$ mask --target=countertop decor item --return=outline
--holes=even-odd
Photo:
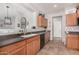
[[[5,21],[4,19],[4,24],[9,25],[11,25],[12,24],[11,19],[11,18],[8,13],[9,13],[8,10],[10,7],[8,6],[6,6],[7,10],[7,15],[4,17]]]

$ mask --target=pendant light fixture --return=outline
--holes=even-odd
[[[9,17],[9,16],[8,12],[9,14],[8,9],[11,7],[7,6],[6,5],[7,11],[7,15],[5,17],[5,22],[4,23],[8,25],[11,25],[11,17]]]

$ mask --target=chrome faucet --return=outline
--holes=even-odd
[[[22,17],[21,20],[21,26],[23,30],[24,36],[26,34],[27,30],[27,26],[29,23],[26,18],[27,17]]]
[[[24,29],[24,35],[25,35],[27,31],[27,27],[29,24],[29,23],[26,19],[26,27]]]

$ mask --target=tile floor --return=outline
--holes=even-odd
[[[79,51],[74,50],[66,48],[66,45],[65,47],[63,43],[59,41],[53,40],[54,41],[50,41],[36,54],[39,55],[79,55]]]

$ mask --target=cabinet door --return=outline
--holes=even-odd
[[[48,38],[47,33],[46,31],[45,36],[45,43],[47,43]]]
[[[44,19],[44,27],[47,27],[47,19]]]
[[[45,35],[45,42],[46,44],[49,40],[50,38],[50,32],[46,32]]]
[[[39,39],[40,41],[40,36],[37,36],[33,37],[27,40],[26,42],[28,42],[26,45],[27,49],[26,47],[27,53],[25,54],[29,55],[33,55],[37,53],[37,51],[39,51],[40,47],[40,43]]]
[[[33,42],[32,50],[33,49],[32,51],[34,55],[35,53],[36,55],[37,49],[37,44],[35,39]]]
[[[39,36],[37,41],[36,39],[37,49],[37,53],[39,51],[40,47],[40,38]]]
[[[35,41],[34,39],[33,46],[34,50],[34,54],[35,54],[39,51],[40,47],[40,39],[38,37]]]
[[[73,13],[71,14],[67,14],[66,17],[66,25],[68,26],[72,26],[77,25],[76,14],[77,13]]]
[[[32,53],[33,55],[37,53],[39,51],[40,47],[40,43],[39,39],[40,41],[40,36],[37,36],[32,38],[33,39],[32,44],[33,42],[32,49]]]
[[[70,48],[75,49],[79,49],[79,42],[78,35],[71,34],[73,35],[67,35],[67,47]]]
[[[42,21],[42,27],[45,27],[45,20],[43,16]]]
[[[45,22],[45,27],[49,26],[47,24],[47,19]]]
[[[42,22],[43,18],[42,16],[38,16],[37,19],[37,26],[39,27],[43,26],[42,25],[43,20]]]
[[[27,45],[25,45],[25,55],[27,55]]]
[[[17,49],[12,52],[10,52],[10,55],[25,55],[25,46],[21,47]]]
[[[31,43],[27,43],[27,55],[33,55],[33,42],[29,42]]]
[[[38,16],[37,19],[37,26],[40,27],[46,27],[47,26],[47,22],[43,16]]]
[[[22,41],[15,43],[5,46],[1,48],[0,48],[2,53],[5,54],[9,54],[20,47],[24,46],[25,45],[25,41]]]
[[[79,10],[77,10],[77,17],[79,17]]]

